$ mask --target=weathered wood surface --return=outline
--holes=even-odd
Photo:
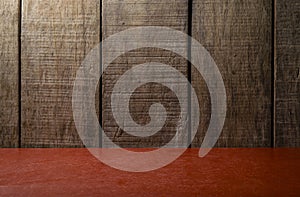
[[[100,40],[100,19],[103,24],[103,38],[131,27],[146,26],[166,26],[188,33],[188,0],[155,1],[145,0],[127,0],[123,1],[111,0],[96,1],[90,0],[57,1],[23,0],[21,36],[22,55],[18,53],[18,26],[21,20],[19,16],[20,2],[15,0],[8,1],[0,0],[0,27],[1,37],[0,62],[1,66],[0,101],[1,110],[0,117],[0,147],[17,147],[19,139],[18,126],[18,77],[19,55],[21,55],[21,90],[22,102],[21,141],[23,147],[77,147],[82,145],[73,122],[71,101],[72,89],[76,71],[84,57]],[[275,108],[275,146],[300,146],[300,136],[299,51],[299,17],[300,3],[296,0],[277,0],[275,14],[275,49],[272,48],[272,1],[260,0],[237,2],[233,0],[193,0],[192,21],[192,36],[207,48],[216,62],[224,79],[227,92],[228,113],[223,132],[217,144],[222,147],[252,147],[271,146],[271,111]],[[147,110],[152,103],[162,101],[165,107],[170,110],[168,124],[155,136],[143,139],[130,136],[120,130],[114,121],[110,106],[110,95],[114,84],[125,71],[138,64],[153,61],[172,65],[187,77],[187,65],[184,59],[171,52],[157,49],[141,49],[126,54],[116,59],[107,70],[103,78],[103,124],[108,136],[117,144],[128,147],[160,146],[168,142],[175,133],[179,115],[178,99],[170,90],[158,84],[148,84],[137,89],[131,99],[130,108],[133,119],[143,125],[150,121]],[[197,136],[193,143],[194,148],[200,146],[208,126],[210,114],[210,100],[205,83],[200,75],[193,68],[192,73],[193,85],[198,93],[201,115],[200,125]],[[275,85],[272,80],[272,50],[275,50]],[[275,105],[272,106],[272,88],[273,84],[275,88]],[[102,3],[102,18],[100,14],[100,3]]]
[[[103,127],[108,137],[117,144],[124,147],[159,147],[170,141],[175,133],[177,128],[177,124],[180,119],[180,110],[176,96],[168,89],[164,86],[154,83],[146,84],[135,91],[131,97],[130,106],[130,110],[133,120],[142,125],[144,125],[150,121],[148,110],[151,104],[155,102],[162,102],[169,114],[165,125],[161,131],[150,137],[134,137],[122,131],[118,126],[114,119],[111,109],[110,98],[113,87],[116,82],[124,72],[136,65],[148,62],[160,62],[172,66],[184,74],[187,75],[187,63],[185,59],[169,51],[165,51],[157,49],[144,48],[130,52],[116,59],[108,68],[105,72],[103,79]],[[164,26],[179,30],[187,33],[188,13],[188,0],[172,0],[168,1],[152,0],[127,0],[123,1],[113,0],[104,0],[102,8],[103,20],[103,40],[111,35],[132,27],[147,26]],[[169,76],[165,76],[166,80]],[[133,43],[135,38],[133,37]]]
[[[218,66],[224,80],[227,94],[227,115],[223,131],[218,141],[216,146],[223,147],[259,147],[270,146],[271,142],[271,113],[272,105],[271,88],[272,84],[271,79],[271,58],[272,46],[271,42],[272,28],[272,6],[271,1],[267,0],[240,1],[228,0],[194,0],[193,7],[192,36],[196,39],[208,50]],[[192,145],[196,147],[200,145],[207,130],[210,117],[210,100],[207,88],[201,76],[192,70],[192,79],[193,85],[198,93],[199,103],[205,103],[205,109],[201,109],[201,122],[197,136]]]
[[[75,76],[77,70],[85,56],[100,40],[100,5],[99,1],[89,0],[75,0],[71,1],[59,0],[24,0],[22,11],[22,126],[22,147],[75,147],[82,146],[73,121],[72,106],[72,93]]]
[[[276,136],[275,143],[277,147],[300,147],[300,2],[297,0],[277,0],[276,5],[276,47],[275,49],[276,59],[276,112],[275,127],[276,131],[275,136]]]
[[[18,77],[19,59],[18,38],[19,16],[19,0],[13,0],[9,1],[5,0],[1,0],[0,3],[0,71],[0,147],[18,147],[19,134],[18,133],[18,110],[19,105],[18,94]]]

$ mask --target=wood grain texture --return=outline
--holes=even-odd
[[[69,1],[61,0],[24,0],[22,14],[22,147],[81,147],[82,143],[76,131],[73,120],[72,107],[72,90],[76,72],[85,56],[100,40],[100,2],[92,0],[73,0]]]
[[[0,68],[0,134],[0,147],[18,147],[18,141],[19,137],[18,130],[18,109],[19,105],[18,96],[18,79],[19,57],[18,31],[19,23],[19,1],[17,0],[5,1],[7,0],[0,0]]]
[[[270,133],[271,135],[271,84],[271,56],[272,46],[271,42],[272,34],[272,5],[270,0],[248,0],[244,1],[228,0],[193,0],[192,36],[196,39],[208,50],[218,66],[224,80],[227,94],[227,115],[222,133],[216,145],[220,147],[265,147],[270,146],[271,142]],[[205,108],[201,110],[201,122],[197,136],[193,143],[194,148],[200,146],[208,127],[210,116],[210,100],[207,88],[201,76],[193,68],[192,73],[193,87],[196,89],[200,103],[204,103]]]
[[[275,126],[276,146],[281,147],[300,147],[300,72],[300,2],[297,0],[277,0],[276,7],[276,74],[276,113]]]
[[[146,48],[141,49],[129,52],[115,60],[105,71],[103,78],[103,120],[102,124],[107,136],[114,142],[119,145],[125,147],[159,147],[171,140],[175,133],[180,119],[180,110],[176,96],[167,88],[161,84],[151,83],[146,84],[138,88],[132,95],[130,102],[130,110],[133,120],[142,125],[149,123],[150,119],[148,112],[149,107],[155,102],[159,102],[164,105],[168,113],[166,124],[158,133],[150,137],[136,137],[132,136],[120,129],[114,119],[111,109],[110,102],[110,98],[113,87],[116,82],[124,72],[136,65],[148,62],[160,62],[172,66],[185,75],[187,74],[187,63],[185,59],[169,51],[165,51],[160,49]],[[127,0],[123,1],[113,0],[103,0],[103,39],[128,28],[144,26],[166,26],[180,31],[187,32],[188,12],[188,0],[172,0],[168,1],[152,0]]]
[[[163,168],[144,173],[132,173],[115,169],[97,160],[85,149],[67,149],[0,149],[0,154],[3,159],[0,160],[0,167],[1,180],[0,195],[17,197],[30,196],[57,196],[61,197],[118,196],[150,196],[209,197],[213,196],[222,197],[240,196],[245,197],[270,197],[274,196],[295,197],[299,196],[300,184],[299,180],[300,174],[300,154],[299,149],[244,148],[230,149],[215,148],[204,158],[198,158],[198,149],[189,149],[173,163]]]

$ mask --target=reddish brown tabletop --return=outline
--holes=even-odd
[[[103,164],[92,156],[86,149],[0,149],[0,196],[300,196],[300,149],[214,149],[204,158],[197,157],[198,149],[189,149],[177,160],[165,167],[154,171],[143,173],[134,173],[117,170]]]

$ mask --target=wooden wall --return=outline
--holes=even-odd
[[[18,96],[19,82],[18,80],[19,76],[18,72],[19,68],[19,40],[18,36],[19,32],[19,1],[17,0],[8,1],[2,0],[0,2],[0,69],[0,128],[0,147],[18,147],[19,139],[19,113],[18,115],[19,107],[19,100]]]
[[[135,91],[132,97],[130,109],[133,115],[133,119],[140,124],[145,124],[149,122],[150,118],[146,109],[149,109],[150,105],[156,102],[161,102],[168,111],[168,116],[167,123],[160,132],[150,137],[145,138],[132,136],[120,129],[115,121],[111,111],[110,102],[110,97],[115,83],[122,75],[127,70],[136,65],[148,62],[160,62],[172,66],[181,72],[187,77],[187,61],[183,58],[171,52],[155,49],[144,48],[127,53],[113,62],[105,72],[103,79],[103,127],[110,139],[121,146],[126,147],[158,147],[163,145],[171,139],[176,132],[176,124],[179,120],[180,110],[178,101],[175,95],[170,90],[163,86],[158,84],[146,84]],[[160,0],[127,0],[123,1],[107,0],[103,2],[102,12],[103,19],[103,39],[118,32],[132,27],[145,26],[166,26],[187,33],[188,15],[188,0],[171,0],[164,2]],[[125,83],[130,84],[130,82]]]
[[[73,84],[76,72],[87,53],[100,41],[100,2],[92,0],[75,1],[55,0],[23,0],[22,9],[21,42],[21,105],[22,109],[21,126],[21,147],[72,147],[82,146],[73,121],[72,104],[71,105],[72,97]]]
[[[275,142],[277,147],[287,146],[296,147],[300,145],[300,2],[296,0],[292,0],[284,1],[277,1],[276,8],[276,45],[275,49],[276,60],[276,76],[275,80],[276,100],[276,108],[275,127],[276,135]]]
[[[113,34],[131,27],[146,26],[167,26],[190,34],[208,50],[218,66],[225,83],[227,95],[227,115],[223,131],[217,143],[217,147],[270,147],[274,144],[279,147],[300,146],[300,65],[299,61],[300,35],[299,31],[300,3],[296,0],[247,0],[243,1],[231,0],[172,0],[168,1],[132,0],[119,1],[115,0],[72,0],[68,1],[60,0],[0,0],[0,47],[0,72],[1,76],[0,91],[0,147],[83,147],[74,125],[72,111],[72,88],[76,72],[87,53],[102,40]],[[192,146],[196,147],[200,146],[208,126],[210,115],[210,100],[205,82],[192,66],[189,72],[188,63],[181,57],[168,51],[149,48],[129,52],[118,58],[107,69],[102,81],[102,97],[97,99],[97,105],[101,106],[100,118],[107,135],[116,143],[125,147],[145,147],[160,146],[170,140],[176,130],[179,112],[177,99],[169,89],[157,84],[147,84],[137,89],[131,102],[132,119],[143,125],[149,121],[146,109],[154,102],[160,101],[168,109],[172,109],[167,120],[168,122],[161,132],[149,138],[134,138],[119,129],[112,116],[110,105],[110,96],[114,83],[126,70],[137,64],[153,61],[157,61],[173,66],[187,77],[191,74],[191,80],[199,99],[201,115],[200,125]]]
[[[270,146],[271,142],[271,121],[272,101],[271,90],[272,66],[271,62],[272,42],[272,4],[270,0],[249,0],[245,1],[227,0],[193,0],[193,11],[192,36],[200,42],[211,54],[219,68],[225,84],[227,96],[227,114],[223,131],[218,141],[217,145],[223,147],[259,147]],[[206,86],[198,72],[192,72],[192,80],[193,86],[197,88],[200,101],[209,101],[209,97]],[[206,132],[208,124],[202,124],[199,128],[197,137],[193,144],[195,146],[199,146]],[[206,109],[202,116],[209,124],[210,113],[209,109]]]

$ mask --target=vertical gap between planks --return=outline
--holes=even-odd
[[[192,10],[193,0],[188,0],[188,36],[189,34],[188,41],[187,53],[188,57],[188,68],[187,67],[188,75],[188,83],[189,81],[188,88],[188,145],[190,149],[191,147],[192,142],[191,135],[191,97],[191,84],[192,80],[191,67],[191,63],[189,60],[191,60],[191,45],[192,27]]]
[[[21,126],[22,122],[21,117],[22,112],[21,103],[22,105],[21,98],[22,93],[21,84],[22,86],[21,79],[21,64],[22,66],[21,57],[21,51],[22,53],[21,44],[22,44],[21,42],[22,24],[22,0],[19,0],[19,10],[18,31],[18,148],[21,148],[22,144],[22,133]]]
[[[272,3],[272,55],[271,59],[272,58],[271,62],[272,62],[272,84],[273,82],[272,87],[272,115],[271,120],[272,118],[271,125],[271,147],[275,148],[276,146],[276,74],[277,70],[276,63],[276,0],[273,0]]]
[[[103,85],[102,81],[103,77],[102,76],[103,72],[102,63],[102,41],[103,37],[102,30],[103,30],[102,23],[102,6],[103,0],[100,0],[100,18],[99,23],[100,21],[99,27],[100,27],[99,31],[100,39],[99,37],[100,43],[100,55],[99,53],[100,59],[99,57],[100,61],[99,64],[100,68],[100,72],[99,87],[99,122],[100,126],[99,137],[99,148],[103,147],[102,146],[102,140],[103,122],[102,103],[103,99],[102,98],[103,95],[102,90],[103,92],[102,83]]]

